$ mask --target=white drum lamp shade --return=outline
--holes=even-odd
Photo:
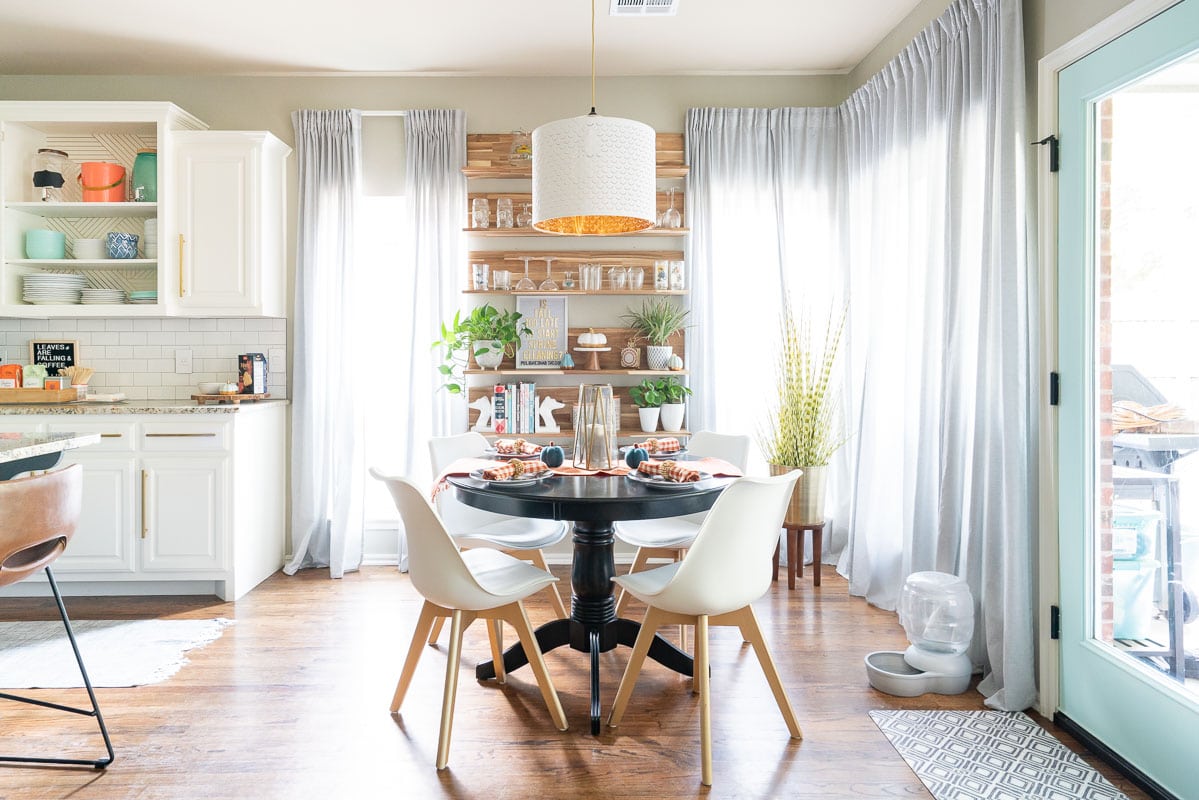
[[[533,227],[540,231],[569,235],[609,235],[637,232],[654,226],[656,219],[656,137],[652,127],[636,121],[592,114],[555,121],[538,127],[532,133]]]

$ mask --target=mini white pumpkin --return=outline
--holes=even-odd
[[[584,347],[601,347],[607,344],[606,336],[601,333],[596,333],[594,329],[590,329],[585,333],[580,333],[578,337],[578,345]]]
[[[667,362],[668,369],[674,371],[680,371],[685,367],[682,358],[677,354],[672,354]]]

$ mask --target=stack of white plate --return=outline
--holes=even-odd
[[[86,278],[80,275],[66,274],[41,273],[23,276],[23,299],[25,303],[40,304],[76,304],[80,303],[81,291],[87,284]]]
[[[129,304],[157,304],[157,290],[150,290],[148,291],[131,291],[129,294]]]
[[[123,304],[125,301],[125,294],[123,290],[118,289],[96,288],[83,288],[81,291],[81,304]]]
[[[150,218],[145,220],[143,241],[144,251],[144,258],[151,259],[157,258],[158,254],[158,227],[156,218]]]

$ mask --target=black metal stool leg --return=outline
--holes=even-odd
[[[82,659],[65,606],[50,567],[46,566],[45,571],[59,610],[60,615],[82,676],[92,707],[88,710],[4,693],[0,693],[0,698],[21,702],[37,706],[93,717],[97,720],[107,751],[107,758],[94,760],[54,758],[0,756],[0,762],[52,764],[86,766],[103,769],[112,763],[115,757],[110,738],[99,707],[93,688]]]

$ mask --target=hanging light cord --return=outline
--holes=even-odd
[[[591,97],[592,103],[589,116],[596,116],[596,102],[595,77],[596,73],[595,62],[596,43],[595,30],[595,0],[591,0]]]

